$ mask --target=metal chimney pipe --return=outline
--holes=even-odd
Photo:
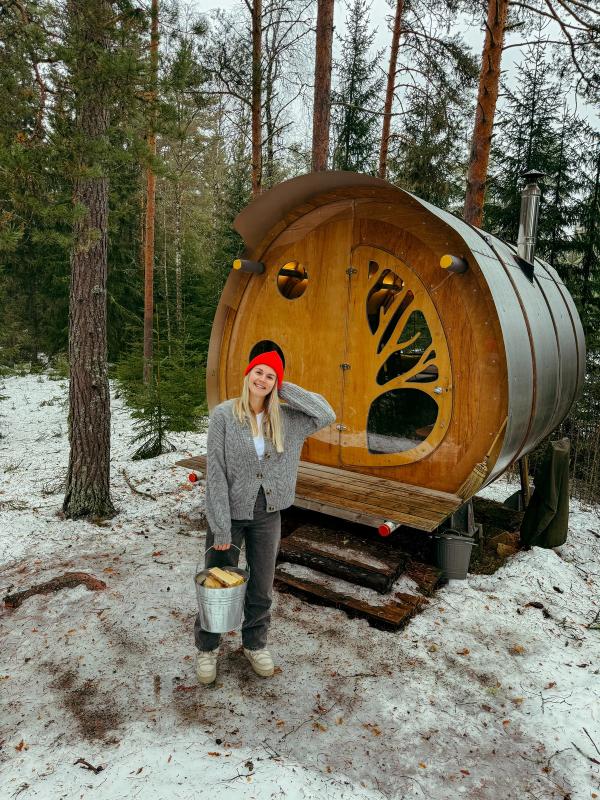
[[[538,182],[546,174],[535,170],[530,170],[521,176],[526,180],[526,185],[521,194],[521,202],[520,217],[517,247],[519,256],[530,264],[534,264],[536,238],[541,192]]]

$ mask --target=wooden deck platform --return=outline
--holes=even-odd
[[[465,501],[455,495],[400,483],[396,481],[342,469],[301,461],[299,467],[294,505],[370,526],[378,526],[385,520],[391,520],[397,523],[430,532],[434,530]],[[203,473],[206,468],[206,456],[197,456],[179,461],[177,465]]]

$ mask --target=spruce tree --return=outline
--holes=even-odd
[[[369,26],[369,14],[370,6],[366,0],[352,0],[348,10],[345,35],[340,39],[341,59],[335,67],[337,85],[332,94],[333,109],[332,118],[332,131],[333,169],[375,173],[378,148],[379,118],[376,113],[381,105],[381,93],[384,81],[378,69],[381,53],[371,53],[375,35]]]
[[[466,136],[465,121],[469,112],[469,93],[465,90],[474,85],[476,70],[475,60],[463,52],[460,71],[449,69],[443,60],[437,61],[427,46],[424,51],[415,53],[414,68],[420,70],[422,81],[408,88],[396,132],[389,147],[388,166],[389,180],[444,209],[457,210],[461,200],[466,168],[465,140]],[[463,46],[458,39],[449,43],[457,52]]]
[[[588,128],[586,132],[582,170],[582,194],[576,206],[575,236],[572,245],[575,257],[573,267],[577,279],[568,281],[578,303],[586,336],[586,342],[597,372],[597,354],[600,349],[600,138],[598,133]]]
[[[537,254],[552,260],[554,266],[561,272],[561,254],[565,249],[564,242],[573,237],[568,233],[573,223],[577,187],[578,149],[582,128],[582,122],[565,108],[564,90],[553,70],[549,57],[542,46],[536,45],[530,47],[517,69],[518,77],[514,91],[506,86],[506,101],[499,115],[492,153],[491,178],[489,182],[488,197],[484,212],[484,226],[509,242],[517,242],[523,173],[531,169],[545,173],[538,225]]]

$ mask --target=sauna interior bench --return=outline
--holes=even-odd
[[[430,489],[410,485],[348,470],[301,461],[299,467],[294,506],[320,512],[369,526],[379,526],[385,519],[428,532],[433,531],[464,502],[459,496]],[[177,465],[204,474],[206,469],[206,455],[201,455],[177,461]]]

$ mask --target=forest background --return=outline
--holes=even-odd
[[[203,10],[200,3],[116,0],[1,0],[0,9],[0,369],[5,373],[50,368],[62,376],[69,371],[69,291],[83,239],[94,249],[94,226],[86,227],[80,177],[107,193],[106,286],[108,368],[138,418],[137,455],[146,458],[168,449],[168,432],[195,429],[207,412],[204,373],[211,326],[221,290],[242,243],[232,228],[233,217],[257,194],[290,177],[323,168],[379,174],[395,184],[506,239],[516,243],[523,172],[534,169],[544,172],[537,252],[555,267],[576,300],[589,346],[585,392],[557,433],[572,438],[573,493],[590,502],[600,498],[600,143],[598,109],[600,11],[596,0],[401,0],[372,7],[367,0],[231,0],[227,9]],[[500,89],[484,177],[485,199],[479,219],[468,210],[484,73],[490,66],[483,39],[503,9]],[[317,11],[328,5],[335,25],[328,128],[324,154],[316,159],[314,133],[319,53]],[[81,123],[81,97],[98,135]],[[393,60],[393,28],[396,32],[397,61]],[[77,343],[71,316],[71,349]]]

